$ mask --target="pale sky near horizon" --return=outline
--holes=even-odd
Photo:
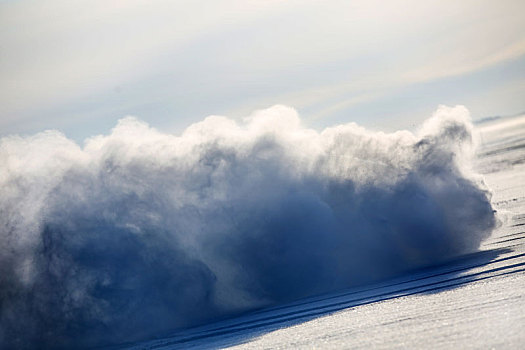
[[[107,133],[122,116],[133,115],[164,131],[177,132],[209,115],[225,115],[239,120],[254,110],[282,103],[297,108],[305,125],[319,129],[329,126],[353,121],[368,127],[389,131],[413,127],[432,114],[439,104],[467,106],[474,119],[525,111],[525,1],[418,1],[410,0],[380,1],[247,0],[203,1],[122,1],[12,0],[0,2],[0,136],[16,133],[30,134],[47,129],[58,129],[77,141],[96,134]]]

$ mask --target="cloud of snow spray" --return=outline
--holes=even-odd
[[[318,132],[302,127],[295,111],[282,105],[251,114],[241,125],[227,118],[214,116],[192,125],[180,136],[164,134],[133,118],[122,119],[109,135],[90,138],[82,148],[58,132],[48,131],[28,137],[10,136],[0,140],[0,345],[20,347],[84,347],[130,340],[258,307],[384,278],[402,271],[477,249],[482,239],[488,236],[496,223],[487,193],[469,171],[471,128],[467,109],[441,107],[416,135],[406,131],[389,134],[369,131],[354,124],[341,125]]]

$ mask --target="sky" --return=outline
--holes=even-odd
[[[356,122],[369,128],[388,131],[414,128],[433,113],[439,105],[466,105],[474,119],[525,112],[525,2],[517,0],[489,1],[416,1],[410,0],[378,1],[250,0],[198,1],[141,1],[137,0],[71,1],[0,0],[0,136],[11,134],[30,134],[49,129],[58,129],[79,143],[89,136],[108,132],[120,118],[132,115],[163,131],[179,133],[188,126],[210,115],[224,115],[239,120],[256,110],[279,104],[295,107],[306,126],[319,129],[337,124]]]

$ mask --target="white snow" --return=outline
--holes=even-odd
[[[506,119],[479,126],[477,130],[481,143],[478,153],[477,170],[483,174],[484,181],[493,192],[492,201],[503,223],[480,248],[480,252],[459,258],[444,265],[423,269],[404,276],[375,285],[307,299],[279,307],[262,310],[236,318],[182,331],[164,338],[131,345],[129,349],[222,348],[263,349],[314,348],[487,348],[523,348],[525,339],[525,116],[510,120]]]

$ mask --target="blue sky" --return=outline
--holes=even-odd
[[[46,129],[58,129],[79,142],[91,135],[108,132],[123,116],[134,115],[160,129],[178,133],[190,124],[212,114],[240,119],[254,110],[278,104],[290,105],[298,110],[306,125],[317,128],[353,121],[374,129],[389,130],[412,128],[426,118],[441,104],[467,106],[474,118],[517,113],[525,110],[525,3],[521,1],[286,1],[277,0],[209,1],[60,1],[26,1],[0,1],[0,135],[33,133]]]

